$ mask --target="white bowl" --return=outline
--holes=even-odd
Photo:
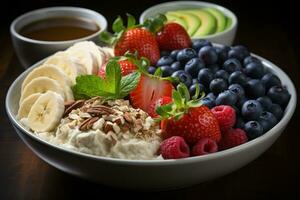
[[[212,42],[231,46],[235,37],[238,24],[238,21],[236,16],[233,12],[226,8],[216,4],[198,1],[172,1],[174,2],[169,2],[158,4],[149,8],[142,13],[139,20],[141,24],[142,23],[148,18],[160,13],[166,13],[167,11],[187,9],[193,8],[194,9],[208,7],[216,8],[226,15],[232,19],[232,23],[230,27],[225,30],[221,32],[201,37],[202,39],[206,39]]]
[[[291,95],[291,98],[284,113],[284,116],[278,124],[262,136],[239,146],[230,149],[207,155],[174,160],[127,160],[95,156],[73,151],[56,146],[41,139],[30,132],[23,127],[16,117],[20,95],[20,90],[22,82],[28,73],[33,69],[40,65],[43,61],[37,63],[24,72],[13,82],[8,91],[6,98],[6,109],[8,117],[17,133],[26,144],[35,154],[46,162],[58,169],[70,174],[106,185],[123,188],[147,190],[163,190],[186,187],[227,174],[242,167],[256,158],[269,148],[284,130],[293,115],[296,105],[296,93],[294,85],[288,76],[278,67],[272,63],[262,58],[257,56],[269,70],[276,74],[281,80]]]

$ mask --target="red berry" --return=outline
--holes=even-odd
[[[246,132],[241,129],[230,129],[228,130],[222,134],[222,137],[219,143],[219,149],[222,150],[223,150],[237,146],[244,143],[248,141],[248,139],[246,133]]]
[[[233,127],[236,121],[236,114],[234,108],[230,107],[232,106],[224,105],[220,105],[211,109],[212,113],[214,114],[218,121],[221,131],[223,132],[227,130],[228,130]]]
[[[162,29],[161,31],[157,33],[156,39],[161,50],[167,50],[171,51],[173,50],[186,48],[191,47],[192,42],[188,34],[184,28],[180,25],[176,23],[167,23]]]
[[[120,66],[122,76],[125,76],[135,71],[136,71],[137,67],[133,63],[128,60],[122,60],[118,61],[118,62]],[[105,77],[106,64],[101,67],[98,73],[99,76],[101,77]]]
[[[158,60],[160,57],[160,53],[157,41],[156,41],[155,37],[151,32],[146,29],[142,28],[131,28],[133,29],[126,30],[116,44],[114,48],[114,52],[116,56],[121,56],[125,54],[127,52],[135,53],[137,51],[138,55],[141,57],[145,57],[149,59],[151,64],[151,65],[155,65]]]
[[[173,136],[173,137],[167,139],[163,141],[160,147],[160,153],[161,153],[163,158],[166,159],[176,159],[189,157],[190,153],[189,147],[186,143],[182,137],[177,136]]]
[[[167,80],[164,80],[158,77],[152,77],[145,75],[141,75],[141,77],[137,87],[130,93],[130,97],[131,103],[135,108],[139,108],[147,112],[151,103],[164,96],[168,96],[170,97],[172,96],[172,92],[173,86],[171,82]]]
[[[192,149],[192,153],[190,153],[194,156],[198,156],[207,154],[216,152],[218,151],[218,147],[216,142],[215,141],[208,138],[204,138],[202,139],[201,139],[194,145]]]
[[[164,96],[156,100],[152,101],[152,102],[149,107],[148,112],[149,115],[153,118],[155,118],[159,116],[156,112],[156,108],[159,106],[165,105],[170,103],[172,102],[172,98],[168,96]]]
[[[221,139],[221,134],[217,119],[213,114],[208,107],[204,106],[200,106],[192,108],[194,107],[189,108],[188,112],[182,116],[179,120],[174,120],[173,118],[164,120],[161,123],[162,134],[165,138],[176,135],[184,138],[186,142],[190,144],[194,144],[198,141],[203,138],[208,138],[217,142]]]

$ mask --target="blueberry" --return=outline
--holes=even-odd
[[[272,113],[277,119],[279,121],[283,116],[283,111],[281,107],[277,104],[272,104],[269,109],[268,111]]]
[[[289,103],[290,95],[286,88],[285,88],[281,86],[273,86],[268,90],[267,95],[271,98],[272,102],[283,106],[287,105],[288,101]]]
[[[171,52],[167,51],[164,50],[160,52],[160,56],[162,57],[165,56],[169,56],[171,54],[169,53]]]
[[[249,100],[245,97],[244,97],[240,99],[239,98],[235,105],[240,109],[242,108],[243,104],[247,101]]]
[[[245,90],[247,95],[251,98],[255,98],[255,99],[257,98],[265,95],[265,88],[261,81],[257,79],[252,79],[248,81],[245,86]]]
[[[162,72],[162,77],[167,77],[172,75],[174,71],[170,66],[162,66],[160,67]]]
[[[212,46],[211,42],[207,41],[209,40],[200,39],[196,39],[192,41],[192,48],[196,50],[198,52],[202,47],[207,46]]]
[[[176,58],[178,59],[176,60],[184,64],[190,60],[191,59],[197,57],[197,54],[194,49],[188,48],[187,48],[180,50],[178,53]]]
[[[200,70],[198,74],[198,78],[197,76],[199,82],[203,84],[204,86],[209,87],[209,85],[211,81],[213,78],[213,74],[210,69],[206,68],[204,68]]]
[[[157,68],[152,66],[149,66],[147,69],[148,73],[153,75],[155,72]]]
[[[184,70],[180,70],[173,72],[174,73],[170,76],[172,77],[177,78],[179,78],[179,76],[181,73],[185,73],[185,71]],[[175,86],[180,82],[178,82],[177,81],[173,83]],[[179,81],[179,80],[178,79],[178,81]]]
[[[242,61],[245,57],[250,56],[250,54],[246,47],[242,45],[235,45],[237,46],[233,46],[232,49],[232,50],[235,52],[231,54],[236,55],[234,54],[238,55],[241,59],[238,59]]]
[[[261,115],[263,110],[261,105],[258,101],[254,100],[249,100],[245,102],[242,107],[241,113],[244,119],[249,120],[254,120],[258,119],[260,115]]]
[[[180,50],[173,50],[172,52],[171,50],[170,56],[173,60],[177,60],[177,55],[179,51]]]
[[[191,75],[185,72],[183,72],[178,75],[179,81],[183,83],[188,87],[192,84],[192,79]]]
[[[173,71],[177,71],[181,69],[181,65],[180,62],[177,61],[171,64],[171,69],[172,67]]]
[[[250,77],[256,79],[260,79],[264,74],[264,66],[260,63],[254,62],[250,62],[252,63],[247,64],[245,68],[245,74]]]
[[[233,49],[231,49],[228,53],[228,58],[232,58],[237,59],[240,61],[242,61],[244,59],[244,55],[241,51]]]
[[[196,83],[194,84],[192,84],[189,88],[189,92],[191,96],[195,95],[196,89],[196,84],[200,85],[199,86],[199,90],[200,92],[204,92],[205,88],[202,84]]]
[[[199,83],[198,79],[192,79],[192,84],[194,84]]]
[[[263,111],[261,115],[258,120],[259,124],[263,127],[263,131],[266,132],[272,128],[277,124],[277,119],[271,112]]]
[[[207,94],[206,97],[210,98],[214,100],[216,99],[216,96],[211,92]]]
[[[238,84],[231,84],[228,88],[228,89],[237,95],[238,100],[241,99],[243,99],[245,96],[245,92],[242,86]]]
[[[217,78],[223,78],[224,80],[228,80],[229,75],[227,71],[226,73],[226,71],[221,69],[222,70],[219,70],[215,73],[214,77]]]
[[[224,63],[224,61],[228,59],[228,53],[230,49],[230,47],[225,45],[220,46],[222,47],[215,47],[216,51],[218,55],[218,63]]]
[[[246,85],[247,81],[247,77],[246,76],[243,72],[239,71],[234,71],[236,72],[231,73],[228,79],[229,84],[240,84],[242,86]]]
[[[261,80],[262,82],[265,86],[267,90],[273,86],[276,86],[281,85],[281,81],[280,80],[275,74],[271,73],[268,73],[264,75]]]
[[[269,110],[271,105],[272,105],[272,103],[271,99],[267,96],[263,96],[261,97],[260,97],[256,99],[262,106],[264,110]]]
[[[216,63],[218,59],[218,56],[216,51],[214,47],[209,46],[206,46],[202,47],[199,51],[198,56],[203,60],[205,64],[210,65]]]
[[[226,60],[223,65],[223,69],[229,73],[230,74],[236,71],[240,71],[242,66],[241,65],[240,61],[234,58],[233,58]]]
[[[226,90],[228,86],[226,81],[224,79],[218,78],[217,79],[213,79],[210,83],[209,87],[212,92],[216,95],[217,95],[222,92]]]
[[[207,68],[209,68],[212,72],[213,73],[215,74],[220,68],[221,67],[217,64],[211,64],[213,65],[208,65]]]
[[[156,65],[159,66],[163,66],[168,65],[169,66],[175,61],[169,56],[164,56],[162,57],[158,60]]]
[[[258,58],[251,56],[249,56],[245,58],[243,62],[244,67],[245,66],[250,63],[254,62],[258,63],[262,63],[261,62]]]
[[[210,98],[206,97],[201,100],[203,105],[205,105],[211,109],[212,108],[215,106],[215,100],[214,100]]]
[[[185,65],[184,70],[188,73],[194,78],[197,77],[200,70],[201,69],[205,67],[205,65],[203,61],[201,59],[197,58],[192,58],[192,59],[188,61]]]
[[[263,127],[256,121],[251,121],[247,122],[244,126],[244,129],[249,139],[254,139],[262,135],[263,133]]]
[[[236,119],[236,121],[234,127],[237,128],[244,129],[245,122],[244,122],[242,118],[238,116]]]
[[[216,105],[231,105],[231,106],[235,104],[237,102],[237,98],[236,94],[232,92],[229,90],[225,90],[225,91],[219,94],[215,101]]]

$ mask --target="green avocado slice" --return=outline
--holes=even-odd
[[[194,38],[204,36],[215,33],[217,25],[216,19],[210,13],[203,10],[186,10],[181,12],[187,13],[191,13],[197,16],[201,22],[201,26],[198,28],[197,29],[195,33],[191,35]]]
[[[232,18],[228,17],[227,16],[227,20],[225,21],[227,21],[226,25],[226,29],[230,28],[232,24]]]
[[[173,13],[166,13],[167,21],[170,22],[174,22],[179,24],[187,30],[188,28],[187,22],[181,18],[177,16],[172,14]]]
[[[213,8],[205,8],[204,10],[208,12],[214,16],[216,18],[217,24],[216,32],[220,32],[224,30],[226,27],[226,17],[222,12],[217,9]]]
[[[171,11],[166,13],[167,14],[171,14],[176,16],[187,22],[187,31],[190,36],[192,36],[197,30],[200,26],[201,25],[201,21],[199,20],[197,16],[192,13],[188,13],[184,11]]]

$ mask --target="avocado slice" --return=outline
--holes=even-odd
[[[201,22],[201,25],[194,34],[191,35],[193,38],[198,37],[204,36],[215,33],[217,25],[216,19],[210,13],[206,11],[202,10],[198,9],[200,10],[189,10],[181,11],[181,12],[194,14],[195,15],[198,17]]]
[[[228,17],[225,18],[227,18],[226,22],[227,21],[226,25],[226,29],[230,28],[232,24],[232,18]]]
[[[224,30],[226,27],[226,17],[220,10],[213,8],[205,8],[204,10],[208,12],[214,16],[216,18],[217,24],[216,32],[220,32]]]
[[[192,36],[197,30],[200,27],[201,23],[201,22],[197,16],[192,13],[188,13],[184,11],[169,11],[171,12],[167,12],[167,14],[171,14],[176,16],[186,21],[188,26],[187,31],[190,36]]]
[[[187,30],[188,28],[187,22],[181,18],[177,16],[172,14],[173,13],[166,13],[167,21],[170,22],[174,22],[179,24]]]

